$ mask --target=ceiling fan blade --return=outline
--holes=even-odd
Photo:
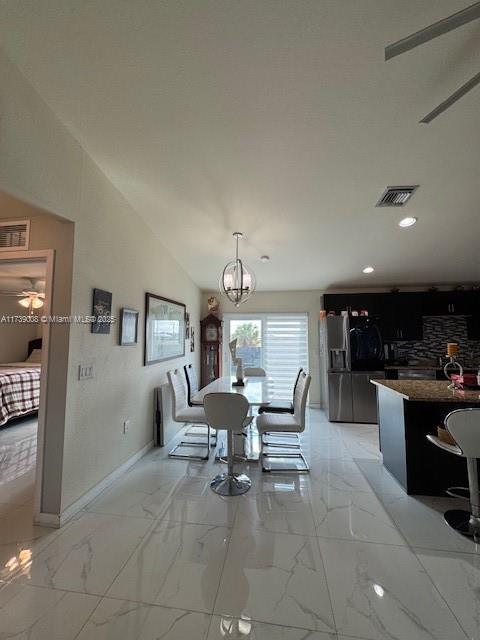
[[[420,121],[420,123],[429,123],[439,115],[446,110],[480,83],[480,72],[479,72],[445,100],[423,118]]]
[[[476,2],[468,7],[456,13],[410,35],[396,42],[389,45],[385,48],[385,59],[386,61],[444,34],[476,19],[480,18],[480,2]]]

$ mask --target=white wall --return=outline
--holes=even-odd
[[[90,314],[93,286],[113,292],[113,310],[116,315],[122,305],[140,310],[139,343],[135,348],[117,346],[117,327],[112,328],[110,335],[93,335],[88,325],[74,325],[65,329],[68,370],[57,369],[57,375],[63,375],[67,394],[64,428],[55,431],[55,443],[50,443],[58,461],[63,454],[63,473],[58,479],[58,493],[53,501],[44,495],[43,510],[50,513],[60,513],[149,442],[152,438],[153,387],[165,382],[165,370],[193,360],[198,367],[198,344],[196,354],[187,353],[186,357],[147,367],[142,365],[144,293],[148,291],[185,302],[198,337],[201,300],[200,291],[171,256],[168,250],[113,187],[7,58],[0,51],[0,189],[30,203],[75,222],[75,231],[71,309],[73,314]],[[97,377],[81,382],[77,380],[78,364],[93,361]],[[124,419],[130,419],[130,431],[124,436],[122,428]],[[52,339],[52,346],[61,342]]]
[[[33,323],[12,324],[0,322],[0,363],[5,363],[20,362],[26,360],[27,354],[28,342],[37,337],[37,325]],[[18,304],[18,298],[10,296],[0,295],[0,317],[5,316],[24,315],[25,309]]]
[[[222,313],[263,313],[286,312],[304,312],[308,314],[309,352],[309,365],[312,381],[310,388],[310,404],[320,404],[320,376],[319,353],[319,337],[318,328],[321,291],[300,291],[268,292],[258,291],[245,303],[238,308],[235,307],[224,298],[218,292],[207,292],[203,294],[203,315],[207,315],[207,298],[214,294],[220,302]]]

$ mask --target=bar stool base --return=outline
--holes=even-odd
[[[469,511],[456,509],[454,510],[449,510],[444,513],[444,519],[447,524],[465,537],[472,538],[476,537],[480,538],[480,521],[472,521],[472,515]]]
[[[215,477],[210,484],[210,488],[217,494],[225,496],[234,496],[246,493],[251,488],[251,480],[245,474],[235,475],[222,474]]]

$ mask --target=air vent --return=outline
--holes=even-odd
[[[22,220],[18,221],[0,222],[0,251],[23,250],[28,249],[29,244],[30,222],[29,220]]]
[[[376,205],[378,207],[401,207],[405,205],[417,189],[418,185],[412,186],[403,186],[395,187],[389,186],[382,195]]]

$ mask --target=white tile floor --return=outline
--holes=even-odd
[[[32,526],[35,424],[29,421],[0,431],[0,637],[28,640],[220,640],[225,638],[250,640],[480,640],[480,549],[445,527],[441,513],[453,503],[450,499],[408,497],[381,465],[376,426],[330,424],[320,410],[310,409],[304,447],[312,466],[310,475],[264,474],[254,465],[245,467],[254,484],[247,495],[224,499],[210,492],[209,480],[225,466],[213,461],[198,463],[167,459],[167,450],[154,449],[113,486],[107,489],[61,531]]]

